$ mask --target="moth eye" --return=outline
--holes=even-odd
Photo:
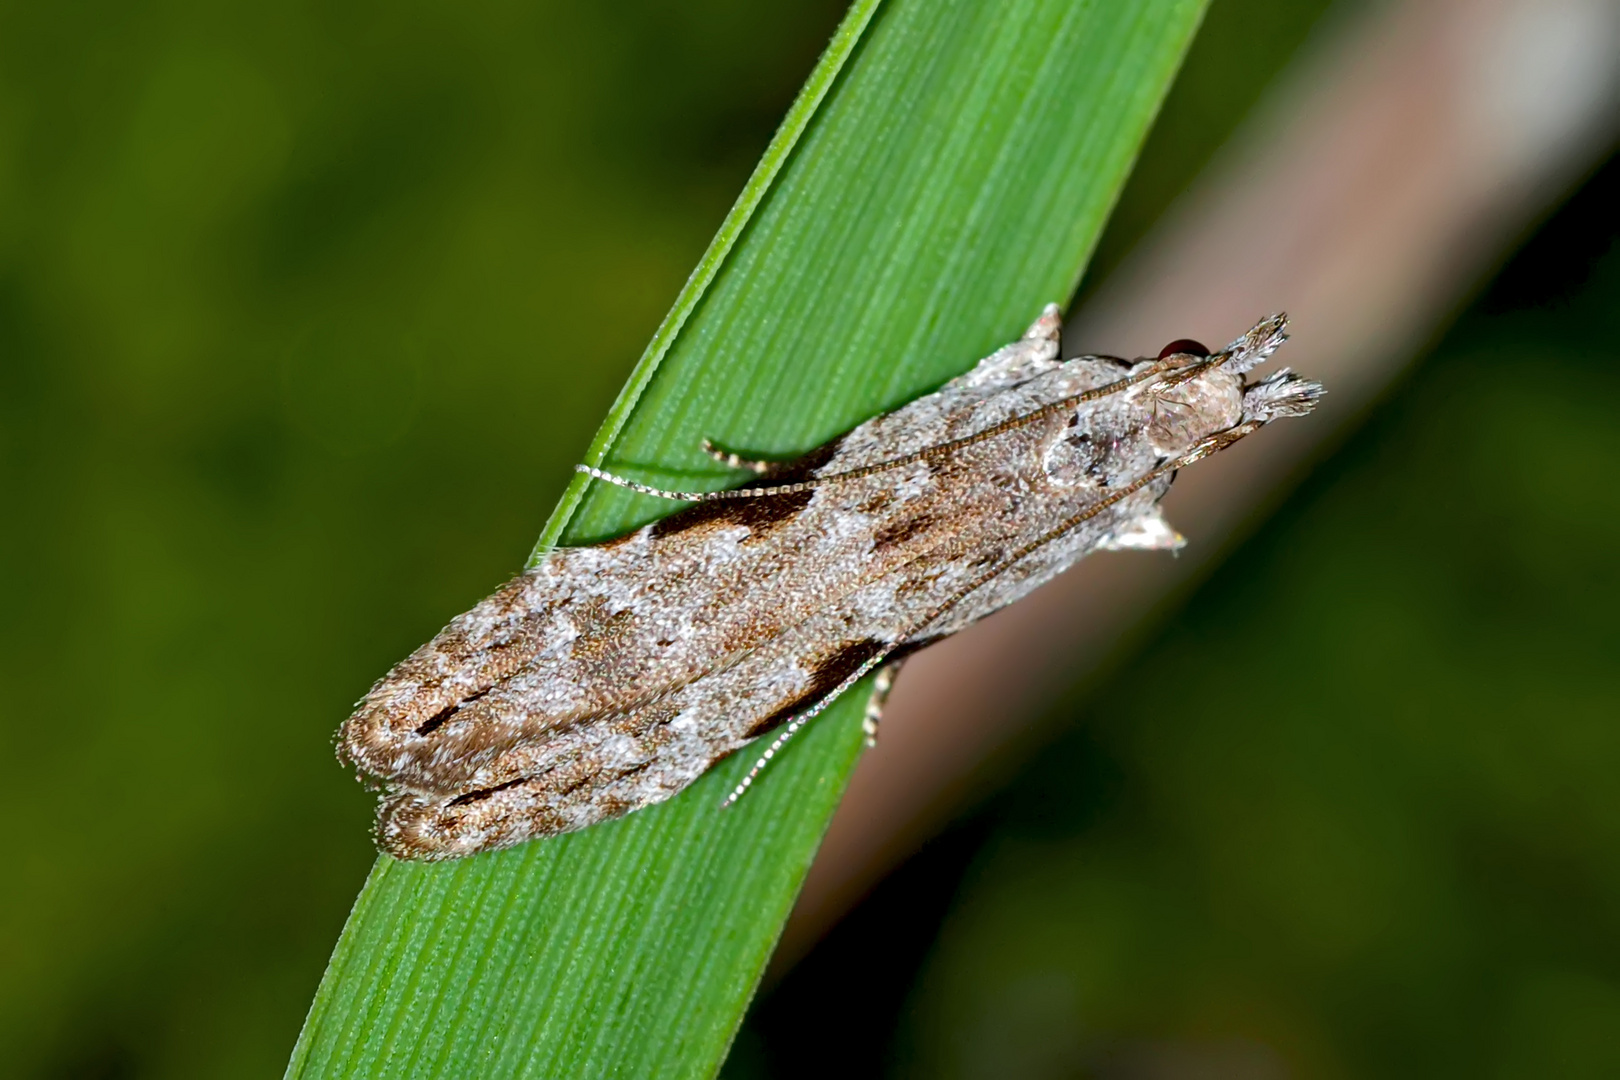
[[[1169,343],[1162,349],[1157,358],[1159,360],[1163,360],[1175,354],[1189,354],[1201,357],[1206,357],[1210,356],[1210,350],[1200,342],[1192,339],[1178,339]]]

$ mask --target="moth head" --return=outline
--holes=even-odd
[[[1162,456],[1176,456],[1203,439],[1242,423],[1264,424],[1276,419],[1306,415],[1325,392],[1320,383],[1300,378],[1285,368],[1253,384],[1247,383],[1243,375],[1268,358],[1286,339],[1287,315],[1279,314],[1267,317],[1219,352],[1199,357],[1199,343],[1186,339],[1173,342],[1160,352],[1160,361],[1188,356],[1195,362],[1182,373],[1170,376],[1169,388],[1157,394],[1157,409],[1147,429],[1152,444]]]
[[[1162,458],[1178,457],[1199,441],[1238,422],[1242,414],[1242,375],[1228,366],[1228,350],[1213,354],[1203,343],[1185,337],[1166,344],[1153,362],[1156,367],[1173,369],[1159,382],[1149,382],[1145,390],[1152,402],[1152,414],[1145,433],[1155,453]]]

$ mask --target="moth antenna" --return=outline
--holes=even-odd
[[[1160,380],[1153,390],[1168,389],[1222,361],[1223,353],[1213,358],[1199,360],[1190,366],[1173,358],[1152,364],[1142,371],[1105,385],[1071,395],[1025,413],[1012,417],[973,434],[933,445],[901,456],[845,471],[821,475],[810,480],[781,485],[765,485],[708,491],[679,491],[647,485],[592,466],[577,464],[574,470],[598,480],[644,494],[674,501],[699,502],[767,497],[811,491],[835,483],[860,479],[953,452],[1071,409],[1082,403],[1101,399],[1153,380]]]
[[[599,480],[643,494],[675,501],[700,502],[763,497],[811,490],[821,485],[820,481],[804,482],[763,487],[750,487],[709,491],[681,491],[659,488],[644,484],[595,467],[580,464],[575,466],[575,471]]]
[[[854,672],[808,709],[792,718],[757,759],[749,771],[721,803],[721,810],[734,805],[747,791],[755,780],[784,745],[803,727],[827,708],[839,697],[874,669],[883,663],[896,646],[890,645],[857,668]]]

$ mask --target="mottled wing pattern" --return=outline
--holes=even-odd
[[[480,766],[536,732],[627,709],[701,676],[720,658],[768,639],[834,599],[828,589],[856,589],[864,576],[883,573],[884,545],[862,559],[863,531],[905,530],[910,519],[887,478],[867,498],[851,500],[837,488],[755,499],[697,504],[608,544],[558,551],[469,611],[378,681],[342,729],[343,755],[373,776],[426,791],[453,792]],[[771,480],[775,484],[861,466],[927,445],[942,433],[970,429],[980,409],[1009,383],[1056,368],[1056,315],[1044,315],[1027,337],[981,362],[971,386],[965,380],[862,425]],[[773,603],[739,603],[737,598],[762,597],[770,591]],[[823,524],[836,513],[845,516],[830,532]],[[830,513],[805,514],[818,499]]]
[[[1045,408],[1147,368],[1100,357],[1058,362],[1056,308],[1049,308],[1024,337],[936,392],[861,425],[788,469],[774,470],[753,487],[821,483],[759,497],[701,502],[608,544],[557,551],[451,624],[372,687],[340,734],[341,754],[387,785],[377,832],[384,850],[404,858],[443,859],[577,829],[670,797],[729,754],[821,703],[874,663],[954,631],[1023,595],[1093,549],[1172,545],[1178,540],[1155,506],[1180,456],[1198,439],[1236,423],[1242,413],[1242,376],[1210,370],[1172,395],[1113,393],[1081,410]]]

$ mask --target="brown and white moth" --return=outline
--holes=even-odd
[[[741,488],[705,493],[663,491],[581,465],[597,479],[693,505],[610,543],[557,550],[453,622],[374,685],[339,732],[339,755],[384,786],[376,838],[397,859],[443,860],[575,830],[672,797],[725,757],[770,733],[776,736],[731,798],[739,796],[787,737],[863,677],[1003,607],[1096,550],[1179,547],[1157,504],[1177,472],[1278,418],[1308,413],[1323,389],[1284,370],[1251,384],[1244,377],[1284,341],[1285,316],[1269,317],[1218,353],[1178,340],[1151,361],[1088,356],[1059,361],[1059,309],[1051,304],[1023,336],[935,392],[862,424],[791,464],[769,465],[711,452],[758,475]]]

